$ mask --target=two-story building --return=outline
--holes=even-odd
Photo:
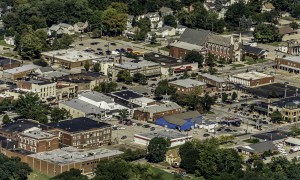
[[[206,83],[198,81],[199,80],[187,79],[179,79],[181,80],[172,81],[168,83],[171,86],[175,87],[177,91],[175,92],[189,94],[191,93],[202,94],[204,91],[206,87]]]
[[[275,64],[276,62],[275,68],[278,69],[285,71],[292,72],[297,74],[300,73],[300,57],[298,56],[289,56],[280,58],[279,57],[275,59]]]
[[[296,96],[297,97],[290,97],[278,100],[273,102],[268,105],[268,115],[272,114],[273,112],[278,111],[280,112],[284,121],[291,122],[295,122],[299,121],[300,111],[300,97]]]
[[[233,83],[240,84],[246,86],[251,87],[268,84],[273,83],[274,83],[275,78],[274,76],[252,71],[254,72],[249,72],[237,74],[231,75],[229,77],[229,81]]]

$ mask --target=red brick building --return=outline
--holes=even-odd
[[[256,86],[263,85],[267,84],[274,83],[275,78],[274,76],[261,73],[257,72],[246,72],[248,73],[243,73],[232,75],[229,76],[229,81],[233,83],[239,84],[250,87],[254,87]]]
[[[289,57],[276,58],[275,61],[276,63],[275,68],[286,71],[296,73],[296,74],[300,73],[300,57],[298,56],[287,56]]]
[[[19,67],[21,63],[19,63],[21,62],[16,60],[3,57],[0,57],[0,70],[5,70],[14,68]]]

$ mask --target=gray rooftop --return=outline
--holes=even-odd
[[[55,137],[54,135],[47,132],[43,131],[40,129],[32,129],[34,130],[29,129],[27,130],[22,133],[21,134],[21,135],[29,137],[36,139],[45,139]]]
[[[172,43],[169,45],[175,47],[188,50],[192,51],[196,51],[204,49],[203,48],[203,46],[195,44],[191,44],[186,42],[178,41]]]
[[[289,57],[285,57],[282,59],[288,60],[293,62],[300,63],[300,57],[298,56],[287,56]]]
[[[95,55],[92,53],[79,50],[73,49],[62,49],[64,50],[59,50],[44,52],[41,53],[41,55],[52,57],[63,60],[71,62],[78,62],[82,61],[98,59],[99,57]]]
[[[143,112],[155,113],[167,111],[181,108],[182,107],[177,104],[178,103],[173,102],[169,102],[165,104],[155,105],[153,105],[142,108],[138,108],[138,110],[145,111]]]
[[[199,73],[199,76],[205,77],[214,81],[221,83],[225,82],[226,81],[222,78],[220,78],[216,76],[206,73]]]
[[[231,37],[225,37],[220,35],[214,34],[210,34],[208,37],[207,41],[212,43],[215,44],[221,45],[224,46],[230,46],[231,42]]]
[[[125,62],[121,64],[117,64],[114,66],[119,67],[120,67],[124,69],[139,69],[145,67],[155,66],[159,66],[159,64],[154,62],[143,60],[139,61],[131,62]]]
[[[264,78],[273,77],[272,75],[265,74],[258,72],[254,71],[250,71],[252,72],[249,72],[237,74],[232,75],[232,77],[235,77],[240,79],[251,80],[256,80]]]
[[[123,152],[118,150],[111,150],[103,148],[85,151],[82,151],[77,149],[73,147],[66,147],[64,148],[58,149],[51,151],[38,153],[36,154],[28,155],[31,157],[49,162],[60,165],[71,164],[75,163],[88,161],[101,159],[109,157],[118,155],[123,154]]]
[[[11,69],[6,70],[2,71],[5,73],[12,74],[16,74],[32,70],[35,70],[41,67],[36,65],[30,64],[27,65],[25,65]]]
[[[169,84],[173,85],[182,86],[180,87],[190,88],[194,87],[201,86],[205,85],[206,83],[198,81],[199,80],[187,79],[182,79],[178,80],[169,82]]]
[[[155,137],[161,137],[172,140],[173,139],[182,138],[187,137],[187,135],[173,130],[159,130],[155,131],[152,131],[144,133],[136,134],[133,136],[144,137],[150,140]]]
[[[84,97],[93,101],[98,102],[104,101],[108,103],[112,103],[114,102],[111,97],[105,95],[101,93],[94,91],[90,91],[92,92],[88,92],[82,93],[78,95],[80,99],[80,96]]]
[[[197,44],[195,45],[203,46],[209,35],[210,31],[205,30],[201,29],[197,30],[188,28],[186,28],[182,35],[181,34],[180,41],[192,44]]]
[[[276,149],[275,146],[272,141],[266,141],[262,142],[249,145],[244,146],[240,146],[236,148],[238,149],[249,152],[254,153],[262,153],[266,151],[270,150],[272,151]]]
[[[46,66],[48,67],[42,67],[38,69],[43,73],[47,72],[56,71],[50,66]]]
[[[100,113],[106,111],[103,109],[98,107],[81,100],[77,99],[71,99],[73,100],[62,102],[60,103],[63,104],[73,108],[81,111],[87,114],[95,114]]]

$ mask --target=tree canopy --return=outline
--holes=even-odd
[[[151,139],[148,146],[147,145],[148,152],[147,157],[146,157],[149,162],[153,162],[156,163],[161,162],[165,160],[165,156],[168,149],[170,145],[170,141],[169,140],[162,137],[155,137]]]
[[[21,162],[21,159],[17,157],[9,158],[3,154],[1,152],[0,155],[0,175],[1,179],[5,180],[12,179],[27,180],[27,176],[32,172],[32,170],[28,165],[28,164]]]

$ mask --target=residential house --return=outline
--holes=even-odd
[[[182,108],[177,104],[173,102],[167,102],[162,104],[158,104],[142,107],[144,108],[136,108],[133,113],[133,119],[144,121],[155,121],[157,118],[168,115],[178,114],[182,112]]]
[[[48,151],[51,151],[59,148],[59,141],[58,136],[52,134],[42,130],[42,129],[36,127],[32,127],[32,128],[26,130],[18,134],[18,147],[21,149],[36,153]]]
[[[174,30],[176,30],[176,34],[180,34],[179,35],[183,34],[187,27],[182,25],[177,25],[176,29]]]
[[[161,28],[157,31],[155,33],[157,37],[161,37],[163,38],[171,36],[175,36],[176,34],[176,29],[173,27],[167,26],[165,26]]]
[[[166,154],[166,158],[165,160],[168,164],[172,166],[179,167],[181,160],[181,158],[179,154],[179,150],[177,149],[171,149],[169,150],[168,150]]]
[[[61,24],[55,24],[51,26],[48,30],[47,34],[49,35],[47,36],[61,35],[66,34],[71,35],[75,34],[74,27],[72,25],[64,23],[59,23]]]
[[[206,87],[206,83],[198,81],[199,80],[187,79],[181,79],[173,81],[167,83],[171,86],[175,87],[177,93],[182,93],[189,94],[194,92],[195,93],[199,94],[199,95],[203,93]]]
[[[282,42],[276,50],[280,52],[285,53],[291,55],[299,55],[300,53],[300,45],[298,41],[296,40],[289,40],[285,42]]]
[[[192,140],[192,136],[181,133],[177,131],[171,130],[155,130],[157,131],[152,131],[136,134],[134,136],[134,141],[137,145],[138,144],[145,146],[148,146],[150,141],[154,138],[157,137],[161,137],[170,140],[171,144],[170,143],[170,147],[173,147],[178,146],[184,144],[184,143]]]
[[[144,18],[149,18],[149,19],[151,23],[151,29],[157,28],[156,27],[157,23],[160,21],[160,17],[158,12],[153,12],[149,13],[137,16],[136,19],[138,21]]]
[[[59,136],[61,143],[70,146],[80,149],[94,149],[105,144],[110,144],[111,142],[112,135],[111,125],[106,123],[93,120],[89,118],[84,117],[74,118],[74,119],[57,122],[48,123],[47,126],[54,128],[48,131]]]
[[[255,47],[250,46],[252,45],[243,45],[244,56],[245,55],[249,56],[255,59],[265,59],[268,55],[268,50],[266,50],[261,48]]]
[[[273,142],[271,141],[263,141],[265,142],[261,142],[248,145],[242,146],[240,146],[236,148],[238,152],[251,156],[249,155],[261,155],[265,152],[267,151],[271,151],[272,152],[276,150],[276,148]]]
[[[13,36],[4,36],[4,40],[6,44],[13,46],[15,46],[15,37]]]
[[[278,27],[279,34],[283,36],[286,35],[290,35],[297,34],[297,31],[292,28],[288,26],[283,26],[279,28]]]
[[[85,22],[78,22],[74,24],[73,29],[74,27],[74,32],[77,33],[82,33],[86,31],[89,26],[89,24],[86,20]]]
[[[169,15],[173,15],[173,10],[171,8],[163,6],[163,7],[160,8],[159,11],[160,12],[162,17]]]
[[[267,12],[269,12],[275,9],[275,8],[272,3],[268,2],[264,2],[266,3],[263,3],[261,11],[262,13]]]
[[[171,129],[176,129],[182,131],[189,130],[195,128],[195,122],[192,120],[201,116],[199,112],[195,111],[190,111],[186,112],[177,114],[169,115],[160,117],[156,119],[155,124],[161,126]]]

